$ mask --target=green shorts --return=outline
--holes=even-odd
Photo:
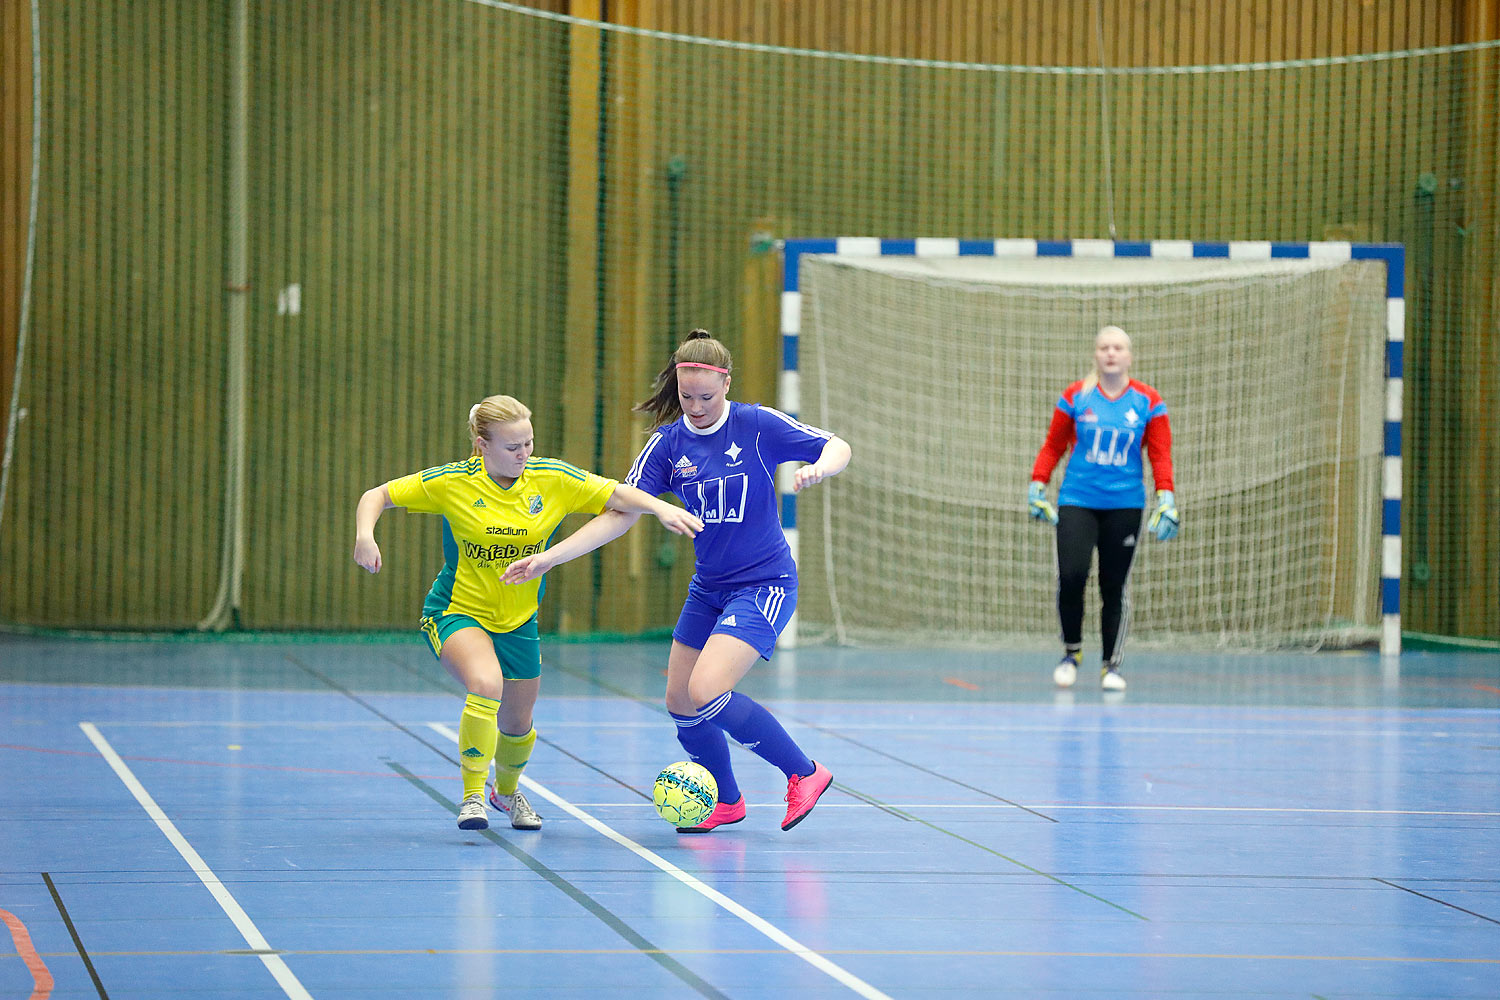
[[[481,628],[490,636],[504,679],[515,680],[538,678],[541,671],[539,635],[536,616],[515,629],[504,633],[491,632],[470,616],[458,613],[449,613],[436,618],[426,617],[421,619],[421,628],[435,656],[440,658],[442,646],[453,633],[467,627]]]

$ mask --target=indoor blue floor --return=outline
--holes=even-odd
[[[540,832],[456,829],[458,692],[419,642],[120,641],[0,636],[0,998],[665,997],[794,998],[853,997],[1500,997],[1500,656],[1422,652],[1387,661],[1368,653],[1199,656],[1133,653],[1123,696],[1101,694],[1090,672],[1071,693],[1053,689],[1050,654],[804,649],[758,666],[740,689],[769,705],[812,756],[832,768],[835,784],[804,824],[782,833],[784,777],[744,749],[733,754],[750,809],[746,822],[699,837],[676,835],[648,803],[655,772],[683,755],[660,702],[666,643],[544,644],[545,673],[526,791],[546,823]]]

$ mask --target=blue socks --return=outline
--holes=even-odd
[[[676,725],[678,740],[691,760],[705,767],[713,776],[717,784],[719,801],[729,803],[738,801],[741,795],[731,767],[728,745],[723,731],[705,720],[701,715],[687,716],[669,713]]]
[[[720,790],[720,801],[735,802],[741,796],[730,767],[726,733],[738,742],[781,770],[789,778],[794,775],[806,776],[813,772],[814,764],[767,709],[748,696],[730,691],[706,705],[693,718],[672,714],[678,728],[678,740],[694,759],[713,773]],[[703,722],[712,722],[713,726],[704,726]]]

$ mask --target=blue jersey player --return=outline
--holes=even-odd
[[[650,416],[655,428],[624,481],[650,495],[674,493],[705,527],[695,538],[695,573],[674,631],[668,666],[666,701],[686,753],[713,773],[719,789],[719,804],[702,824],[679,832],[701,833],[745,819],[746,807],[731,766],[726,734],[783,771],[789,781],[782,830],[790,830],[810,812],[831,781],[829,769],[810,759],[766,708],[734,689],[758,659],[768,659],[797,604],[797,569],[779,522],[774,475],[778,463],[808,462],[795,473],[794,491],[843,471],[851,457],[850,447],[841,439],[769,407],[728,401],[732,362],[729,350],[705,331],[694,330],[657,377],[654,394],[635,409]],[[639,515],[608,511],[552,549],[512,565],[506,578],[518,582],[593,549],[626,530]]]
[[[1058,608],[1065,655],[1054,670],[1054,683],[1065,688],[1075,683],[1082,642],[1083,599],[1094,551],[1098,551],[1102,652],[1101,686],[1106,690],[1124,690],[1125,682],[1120,670],[1129,614],[1125,590],[1145,507],[1143,448],[1151,464],[1158,503],[1146,526],[1162,542],[1176,536],[1179,520],[1174,500],[1170,428],[1166,406],[1153,386],[1128,378],[1132,357],[1130,337],[1118,326],[1104,326],[1095,338],[1095,372],[1067,387],[1056,405],[1047,437],[1033,467],[1027,502],[1032,517],[1055,523],[1058,572]],[[1045,487],[1059,459],[1072,448],[1055,509],[1046,497]]]

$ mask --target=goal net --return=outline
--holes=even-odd
[[[1380,261],[1301,259],[1262,260],[1056,257],[806,257],[800,260],[800,414],[852,441],[857,458],[829,488],[805,494],[799,512],[802,638],[813,641],[1039,645],[1056,641],[1054,531],[1027,518],[1025,496],[1030,471],[1062,389],[1092,370],[1092,336],[1103,324],[1119,324],[1134,338],[1134,377],[1158,388],[1170,412],[1180,536],[1167,545],[1143,537],[1129,583],[1131,643],[1180,648],[1351,645],[1380,638],[1386,266]],[[1090,579],[1084,637],[1090,648],[1098,645],[1098,592]],[[1055,498],[1067,458],[1053,474],[1048,494]]]

